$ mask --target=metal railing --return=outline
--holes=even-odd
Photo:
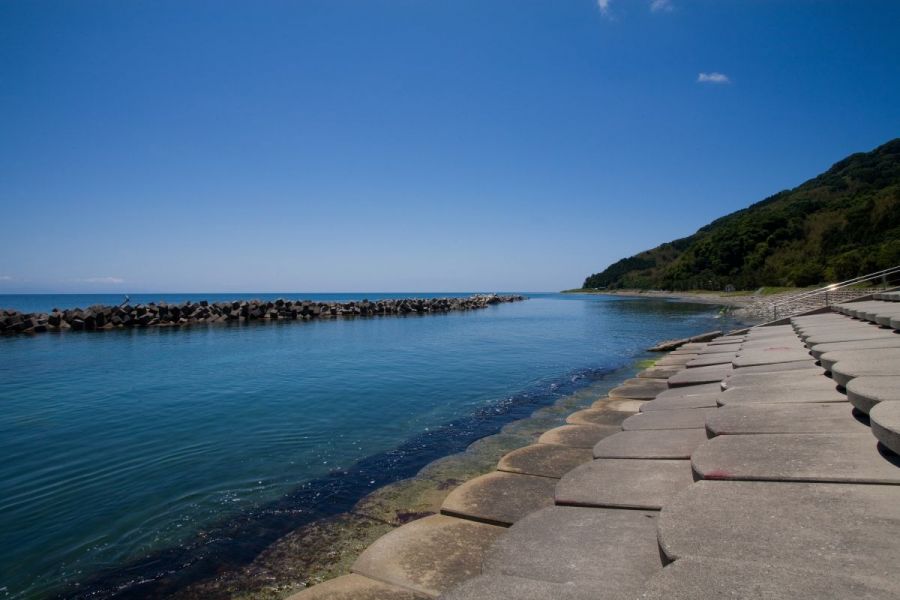
[[[882,282],[884,290],[889,287],[888,276],[900,273],[900,265],[889,268],[811,290],[799,293],[771,304],[771,309],[773,320],[790,316],[806,311],[829,306],[836,302],[845,302],[855,298],[873,293],[872,287],[852,290],[846,289],[852,286],[879,280]]]

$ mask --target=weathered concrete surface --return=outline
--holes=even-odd
[[[659,525],[659,543],[664,553],[671,561],[688,556],[730,559],[740,561],[762,560],[785,568],[813,566],[828,571],[880,578],[895,586],[900,585],[900,571],[896,567],[896,558],[900,553],[900,486],[818,483],[710,481],[699,481],[687,488],[662,510]]]
[[[559,478],[567,472],[581,464],[592,460],[592,451],[586,448],[578,448],[553,444],[534,444],[516,450],[507,454],[501,458],[498,464],[498,470],[502,471],[554,478]]]
[[[836,403],[846,403],[847,397],[838,391],[833,384],[830,389],[818,389],[812,386],[805,388],[799,387],[783,389],[777,387],[751,386],[742,386],[728,389],[718,396],[717,401],[720,406],[736,406],[752,404],[791,404],[831,402]]]
[[[721,386],[719,382],[702,384],[672,388],[659,393],[655,399],[658,400],[687,397],[718,392],[722,390]]]
[[[724,353],[720,353],[707,355],[700,355],[685,365],[688,368],[693,368],[717,365],[726,365],[731,363],[738,355],[734,352],[728,352]]]
[[[689,396],[678,397],[653,400],[649,401],[641,407],[641,412],[650,412],[664,410],[672,410],[696,408],[713,408],[717,407],[717,400],[722,393],[713,393],[709,394],[700,394]]]
[[[555,498],[558,505],[567,505],[658,510],[684,488],[693,483],[690,460],[645,460],[623,459],[599,459],[578,467],[563,477],[556,486]]]
[[[430,596],[383,583],[369,578],[354,574],[348,574],[316,585],[296,594],[289,596],[288,600],[423,600],[429,598]]]
[[[870,349],[840,350],[823,353],[819,358],[822,367],[829,370],[838,362],[842,360],[856,360],[860,362],[867,361],[877,361],[884,364],[889,370],[894,369],[900,371],[900,348],[874,348]]]
[[[697,354],[687,354],[685,355],[668,355],[656,362],[654,366],[674,366],[683,365],[689,362],[698,356]]]
[[[638,598],[642,600],[719,600],[725,598],[771,600],[795,600],[852,599],[880,600],[897,599],[897,590],[890,582],[871,577],[855,576],[851,569],[821,570],[810,564],[808,569],[765,562],[765,555],[757,557],[759,562],[728,560],[704,557],[685,557],[669,565],[652,577]]]
[[[709,341],[708,344],[710,346],[730,344],[740,344],[745,340],[746,336],[740,335],[724,335]]]
[[[647,459],[689,459],[696,448],[707,440],[707,435],[705,429],[695,429],[622,431],[601,441],[593,448],[593,454],[595,458]]]
[[[848,351],[835,351],[822,354],[819,359],[823,367],[831,371],[833,377],[839,384],[844,385],[852,378],[864,375],[900,375],[900,348],[885,348],[879,349]]]
[[[593,581],[587,582],[550,583],[533,579],[500,575],[483,575],[467,582],[444,595],[440,596],[441,600],[592,600],[603,597],[604,587],[602,583]]]
[[[870,326],[864,329],[848,329],[843,331],[827,333],[817,334],[804,338],[804,342],[809,347],[819,344],[827,343],[853,341],[858,340],[891,338],[898,335],[889,329],[879,329],[874,326]]]
[[[861,340],[846,342],[836,342],[824,344],[818,344],[811,347],[810,351],[813,356],[818,359],[821,355],[827,352],[836,351],[855,350],[885,348],[900,348],[900,334],[895,338],[879,338],[868,340]]]
[[[570,424],[604,425],[606,426],[613,425],[620,426],[625,419],[633,414],[631,411],[622,411],[590,408],[578,411],[573,413],[567,417],[566,422]]]
[[[656,539],[657,513],[639,510],[568,507],[551,507],[531,514],[517,523],[491,547],[485,558],[483,570],[485,574],[499,574],[531,578],[557,583],[576,582],[599,582],[604,584],[606,597],[616,598],[633,596],[639,591],[644,581],[660,569],[662,565]]]
[[[749,366],[735,369],[735,373],[749,374],[758,373],[775,373],[789,371],[793,372],[798,371],[815,371],[821,373],[825,371],[817,366],[814,359],[810,356],[808,360],[794,361],[790,362]]]
[[[643,370],[637,374],[637,378],[648,379],[666,379],[680,371],[684,367],[671,365],[672,366],[656,366]]]
[[[619,431],[621,427],[613,426],[583,425],[564,425],[545,432],[538,440],[538,443],[549,444],[557,444],[567,446],[582,448],[591,448],[602,439]]]
[[[731,362],[737,369],[762,365],[771,365],[795,362],[800,361],[809,361],[811,358],[808,350],[804,348],[803,350],[789,349],[787,350],[773,349],[743,352]]]
[[[616,398],[610,399],[604,398],[594,402],[590,407],[605,410],[609,410],[622,412],[635,413],[639,411],[642,406],[646,403],[646,400],[639,400]]]
[[[529,513],[553,504],[554,490],[557,480],[545,477],[496,471],[477,477],[462,484],[453,490],[444,501],[441,508],[443,514],[465,518],[496,525],[509,526]]]
[[[900,375],[896,376],[863,376],[852,379],[846,386],[847,397],[850,403],[865,414],[869,414],[872,408],[880,402],[889,401],[900,401]]]
[[[882,402],[875,406],[870,413],[871,423],[871,431],[881,444],[895,454],[900,454],[900,403],[896,402]]]
[[[719,436],[700,446],[691,457],[695,474],[704,479],[756,480],[763,481],[798,481],[852,483],[900,484],[900,469],[897,461],[888,460],[878,451],[877,442],[868,430],[855,433],[773,434]]]
[[[656,411],[641,413],[628,418],[622,425],[622,429],[626,431],[647,430],[693,429],[705,427],[706,418],[714,413],[719,409],[711,408],[697,408],[691,409]]]
[[[771,405],[749,404],[728,405],[707,418],[706,425],[707,431],[712,435],[739,435],[773,433],[834,433],[861,432],[868,433],[868,427],[852,416],[852,408],[849,403],[830,402],[822,403],[788,404]]]
[[[610,398],[619,398],[643,400],[652,399],[660,392],[668,388],[664,381],[660,381],[647,379],[628,379],[623,384],[612,389],[608,394]]]
[[[491,525],[440,515],[434,515],[407,524],[381,537],[361,554],[352,567],[352,572],[434,597],[468,579],[480,574],[482,559],[487,548],[507,529]]]
[[[835,389],[837,384],[827,377],[823,369],[806,369],[801,372],[796,371],[769,373],[745,373],[743,369],[734,373],[724,380],[725,389],[734,389],[740,387],[752,387],[756,388],[765,387],[788,389],[819,389],[824,390]]]
[[[720,381],[733,371],[732,365],[718,365],[686,369],[679,373],[668,379],[668,386],[671,388],[708,383],[712,383]]]
[[[702,350],[698,350],[698,354],[701,356],[710,356],[714,354],[724,354],[737,352],[741,347],[741,343],[733,343],[735,344],[712,345]]]

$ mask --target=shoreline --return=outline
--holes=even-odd
[[[483,414],[445,424],[442,429],[455,434],[444,441],[439,431],[433,431],[431,452],[421,453],[425,439],[413,438],[400,448],[364,459],[351,468],[299,486],[293,493],[250,514],[243,514],[215,524],[181,547],[164,548],[139,561],[78,581],[59,593],[72,598],[139,598],[160,594],[181,600],[210,599],[278,600],[349,572],[350,564],[375,540],[403,524],[439,513],[442,501],[456,486],[494,469],[502,455],[533,442],[546,430],[563,424],[567,414],[590,405],[601,389],[613,388],[619,379],[635,372],[636,366],[630,365],[607,371],[569,372],[561,383],[545,393],[550,400],[536,398],[533,390],[519,393],[503,414],[490,409]],[[395,478],[376,480],[399,460],[412,463]],[[459,450],[447,447],[466,426],[475,429]],[[352,492],[352,481],[367,483],[371,478],[378,483],[357,495]],[[325,508],[308,502],[317,497]],[[513,419],[505,420],[503,415],[512,413]],[[173,564],[182,567],[168,571]]]
[[[672,299],[687,302],[693,302],[703,304],[724,305],[738,308],[745,307],[759,300],[760,296],[749,294],[734,294],[730,295],[713,292],[680,292],[657,290],[622,289],[624,290],[567,290],[560,293],[569,294],[602,295],[622,297],[655,298]]]

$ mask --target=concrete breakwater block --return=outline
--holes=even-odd
[[[631,459],[689,459],[694,450],[708,439],[705,429],[700,428],[694,429],[660,430],[646,430],[624,431],[611,436],[597,443],[593,450],[593,457],[600,459],[608,458]]]
[[[807,360],[803,360],[781,363],[765,364],[750,366],[745,366],[734,370],[734,372],[743,374],[762,373],[769,374],[787,371],[794,372],[804,370],[816,371],[818,373],[824,373],[824,369],[818,366],[811,356]]]
[[[716,354],[722,354],[733,353],[739,351],[741,347],[741,344],[725,344],[721,345],[710,346],[697,352],[699,356],[710,356]]]
[[[746,336],[740,335],[724,335],[709,341],[707,345],[711,346],[729,344],[737,344],[741,343],[745,340]]]
[[[697,354],[686,354],[684,355],[667,355],[655,363],[655,366],[673,366],[684,365],[700,355]]]
[[[871,421],[871,431],[881,444],[894,453],[894,459],[900,460],[896,456],[900,451],[900,403],[894,402],[883,402],[875,406],[870,413]]]
[[[735,368],[739,368],[752,367],[762,365],[769,365],[802,361],[809,361],[811,357],[807,348],[799,349],[785,349],[777,347],[764,350],[742,352],[740,356],[736,357],[732,362]]]
[[[835,351],[822,354],[819,359],[823,367],[831,371],[833,379],[843,386],[852,378],[865,375],[900,375],[900,348],[885,348],[881,349],[846,351]]]
[[[852,379],[846,386],[847,398],[852,405],[867,415],[878,403],[888,401],[900,401],[900,375],[895,376],[863,376]]]
[[[633,414],[639,411],[642,406],[648,401],[640,400],[621,398],[602,398],[592,403],[591,408],[606,410],[611,410],[621,412],[625,412]]]
[[[686,364],[687,369],[716,365],[726,365],[731,363],[738,355],[736,352],[727,352],[725,353],[721,353],[706,355],[700,355],[696,358]]]
[[[606,509],[556,506],[533,513],[515,524],[490,549],[485,558],[483,570],[486,575],[498,574],[536,579],[554,583],[582,583],[598,582],[604,586],[605,597],[632,597],[639,591],[645,581],[662,567],[656,536],[657,512],[623,509]]]
[[[440,597],[441,600],[548,600],[595,600],[604,596],[604,587],[602,583],[592,581],[575,583],[569,582],[563,584],[553,583],[520,577],[515,577],[500,575],[483,575],[467,582]]]
[[[422,600],[432,597],[426,595],[383,583],[369,578],[354,574],[348,574],[313,586],[301,592],[289,596],[287,600]]]
[[[554,444],[582,448],[592,448],[600,440],[622,430],[617,426],[579,425],[564,425],[547,431],[537,439],[538,443],[547,444]]]
[[[707,383],[712,383],[720,381],[733,371],[732,365],[718,365],[686,369],[679,373],[668,379],[668,385],[670,388]]]
[[[855,484],[725,481],[699,481],[684,490],[661,511],[659,526],[659,544],[670,561],[688,557],[723,558],[742,562],[760,560],[786,568],[813,567],[836,573],[852,573],[857,576],[879,578],[894,586],[900,585],[900,571],[896,566],[896,557],[900,555],[900,486]]]
[[[846,342],[837,342],[815,345],[810,348],[810,352],[813,357],[817,359],[824,353],[835,351],[851,351],[884,348],[900,348],[900,335],[893,338],[879,338],[867,340],[861,340]]]
[[[684,386],[668,389],[659,393],[655,399],[658,400],[680,398],[719,392],[722,388],[719,382],[712,383]]]
[[[776,405],[746,404],[727,405],[706,419],[706,429],[712,436],[725,435],[741,435],[771,433],[837,433],[858,432],[869,433],[867,426],[852,416],[852,408],[848,402],[829,402],[821,403],[780,404]]]
[[[497,471],[480,476],[466,482],[454,489],[443,502],[441,509],[443,514],[465,518],[496,525],[509,526],[529,513],[544,507],[553,505],[554,491],[556,480],[547,477],[501,472]]]
[[[717,401],[720,406],[728,407],[752,405],[767,405],[786,404],[790,405],[810,403],[837,403],[846,404],[847,400],[846,396],[838,391],[832,381],[828,380],[829,385],[811,385],[805,388],[800,386],[786,389],[775,386],[742,386],[730,388],[718,396]]]
[[[696,408],[692,409],[657,411],[642,413],[631,416],[623,422],[622,429],[626,431],[645,430],[693,429],[705,427],[706,418],[719,410],[715,408]]]
[[[765,387],[787,389],[818,389],[827,390],[836,388],[837,384],[824,374],[824,370],[820,369],[814,370],[810,369],[799,372],[795,371],[767,373],[747,373],[742,369],[735,372],[724,380],[725,389],[732,389],[740,387],[751,387],[758,388]]]
[[[637,378],[656,379],[666,379],[671,376],[680,371],[684,367],[678,366],[656,366],[643,370],[637,374]]]
[[[580,448],[551,444],[533,444],[506,454],[498,463],[498,470],[514,473],[518,473],[558,479],[567,472],[581,464],[592,460],[592,451],[586,448]]]
[[[638,597],[642,600],[718,600],[724,598],[734,598],[776,600],[820,600],[828,598],[879,600],[896,599],[898,590],[888,582],[877,578],[856,576],[851,570],[820,570],[813,564],[804,567],[788,566],[766,562],[755,562],[688,556],[668,565],[653,577]]]
[[[623,459],[599,459],[578,467],[564,476],[556,486],[555,497],[557,505],[565,505],[658,510],[684,488],[693,483],[690,460],[645,460]]]
[[[571,424],[602,425],[605,426],[620,426],[623,421],[634,413],[627,411],[608,410],[593,408],[588,408],[573,413],[566,418],[566,423]]]
[[[508,529],[500,527],[442,515],[435,515],[408,523],[381,537],[361,554],[352,567],[352,572],[429,596],[434,597],[481,573],[481,566],[485,551]]]
[[[702,479],[754,480],[761,481],[798,481],[847,483],[900,484],[900,463],[888,459],[879,452],[876,441],[868,430],[855,433],[835,433],[732,435],[715,437],[699,447],[691,457],[695,473]]]
[[[665,381],[661,381],[649,379],[628,379],[621,385],[616,387],[609,391],[608,395],[612,398],[619,398],[643,400],[652,399],[660,392],[664,390],[668,387]]]
[[[873,326],[868,326],[861,330],[854,329],[845,331],[825,333],[812,335],[804,339],[805,344],[809,347],[819,344],[827,343],[852,341],[872,339],[879,339],[892,338],[899,335],[888,329],[879,329]]]
[[[649,412],[667,410],[674,410],[700,408],[715,408],[718,406],[717,401],[721,394],[721,392],[705,394],[660,399],[649,401],[641,407],[641,412]]]

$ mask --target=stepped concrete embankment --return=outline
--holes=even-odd
[[[259,322],[296,321],[360,317],[421,315],[483,309],[496,304],[523,301],[526,297],[519,295],[484,294],[464,297],[386,299],[371,301],[365,300],[342,303],[279,299],[271,301],[249,300],[218,302],[199,301],[170,304],[164,302],[133,305],[125,304],[117,306],[97,305],[87,308],[55,309],[49,313],[24,313],[13,310],[0,310],[0,334],[29,334],[53,331],[97,331],[128,328],[173,327],[207,324]]]
[[[500,460],[497,473],[467,481],[446,499],[443,513],[393,530],[363,552],[350,574],[311,588],[294,599],[407,598],[456,600],[629,599],[769,598],[773,599],[864,598],[876,600],[900,597],[900,575],[895,564],[900,552],[900,355],[885,336],[900,338],[892,320],[900,307],[900,294],[879,296],[865,307],[841,304],[828,313],[794,317],[786,324],[760,326],[705,342],[683,344],[646,375],[628,380],[530,445]],[[814,351],[821,344],[846,344]],[[592,459],[583,453],[593,443]]]

